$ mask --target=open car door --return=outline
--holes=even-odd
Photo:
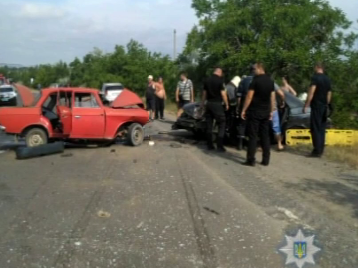
[[[71,104],[72,92],[70,91],[64,91],[59,90],[58,93],[56,110],[59,117],[60,122],[62,126],[62,134],[66,136],[69,136],[71,132],[72,128],[72,115]]]

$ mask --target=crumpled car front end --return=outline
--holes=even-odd
[[[195,102],[197,103],[192,103],[186,104],[183,108],[183,112],[182,114],[177,120],[172,127],[173,130],[182,129],[188,130],[190,131],[194,131],[205,128],[204,116],[205,110],[201,107],[200,103]]]

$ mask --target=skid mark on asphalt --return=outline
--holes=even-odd
[[[176,159],[178,166],[180,175],[183,185],[186,197],[189,210],[193,224],[195,234],[197,243],[202,259],[205,268],[214,268],[218,267],[218,262],[215,253],[214,248],[210,241],[210,237],[207,229],[202,215],[200,211],[200,207],[197,200],[195,192],[188,176],[183,172],[185,169],[182,164],[177,154],[176,155]]]

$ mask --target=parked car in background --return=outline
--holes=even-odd
[[[53,83],[48,87],[51,88],[59,88],[59,84],[57,83]]]
[[[119,137],[127,140],[129,144],[136,146],[142,144],[144,137],[144,131],[143,127],[149,120],[148,114],[141,99],[134,93],[128,90],[123,90],[111,104],[109,107],[104,106],[100,98],[98,90],[85,88],[49,88],[41,91],[40,95],[31,107],[12,107],[0,108],[0,129],[4,131],[8,134],[14,134],[25,138],[27,147],[33,147],[54,141],[59,140],[82,143],[81,142],[108,145],[112,143]]]
[[[120,93],[124,90],[124,86],[120,83],[105,83],[104,85],[103,83],[102,89],[101,91],[103,95],[105,100],[110,103],[114,101]]]
[[[17,104],[17,93],[15,89],[12,85],[1,85],[0,88],[0,106],[16,106]]]
[[[298,98],[288,92],[284,92],[285,94],[285,107],[279,110],[280,113],[281,127],[283,135],[285,135],[287,129],[310,129],[310,109],[308,108],[306,113],[303,113],[304,102]],[[192,132],[199,138],[200,136],[205,137],[206,129],[206,123],[204,113],[206,112],[201,110],[200,103],[191,103],[184,106],[184,111],[182,115],[177,120],[172,127],[172,129],[185,129]],[[237,137],[229,137],[230,133],[237,133],[227,128],[226,137],[231,139],[231,140]],[[329,119],[328,117],[327,128],[331,128],[332,126],[330,117]],[[213,131],[214,135],[218,130],[216,125],[214,121],[214,127]],[[273,134],[272,134],[272,140],[274,143]]]

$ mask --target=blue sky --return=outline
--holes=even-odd
[[[173,29],[177,29],[178,53],[183,48],[187,34],[197,21],[194,12],[191,8],[191,0],[0,0],[0,34],[1,38],[0,63],[8,63],[30,65],[41,63],[53,63],[60,60],[71,61],[76,56],[81,57],[96,47],[108,52],[112,51],[116,44],[125,45],[132,38],[142,43],[152,51],[156,51],[172,55],[173,45]],[[357,21],[358,0],[330,0],[331,5],[342,9],[351,21]]]

